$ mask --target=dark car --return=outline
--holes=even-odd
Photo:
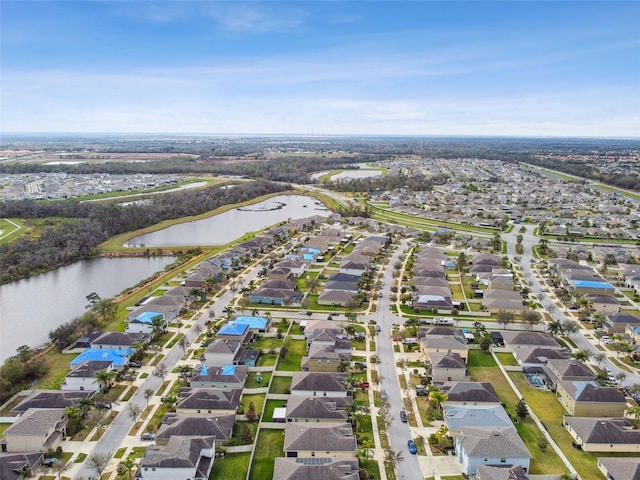
[[[154,440],[155,436],[154,437],[154,433],[150,432],[146,432],[141,435],[141,440]]]
[[[387,395],[386,390],[382,389],[384,390],[381,390],[380,395],[382,400],[386,400],[387,399]]]
[[[129,362],[128,364],[129,368],[138,368],[142,367],[141,363],[137,362]]]
[[[100,409],[111,409],[111,405],[110,403],[102,402],[97,402],[93,405],[97,408]]]
[[[403,410],[401,411],[400,412],[400,420],[404,423],[406,423],[408,420],[407,413]]]
[[[49,458],[46,458],[42,461],[42,465],[46,467],[50,467],[55,465],[62,462],[61,461],[61,460],[57,458],[53,457]]]
[[[411,454],[417,454],[417,448],[415,443],[413,440],[409,440],[408,443],[408,447]]]

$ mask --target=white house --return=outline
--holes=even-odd
[[[136,479],[161,480],[189,479],[194,480],[208,480],[214,462],[215,436],[193,438],[184,436],[172,436],[166,445],[157,445],[148,447],[141,461],[140,466],[135,476]]]

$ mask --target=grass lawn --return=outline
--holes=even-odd
[[[245,383],[245,388],[258,388],[267,386],[272,375],[272,372],[250,372]],[[261,378],[261,382],[257,382],[256,380],[258,377]]]
[[[49,368],[48,372],[40,379],[39,379],[34,388],[45,389],[59,389],[67,374],[70,370],[69,363],[76,355],[67,355],[60,353],[55,349],[52,349],[43,356],[45,363]]]
[[[264,337],[257,340],[254,344],[255,349],[271,349],[280,348],[284,341],[284,338],[270,337]]]
[[[227,453],[223,459],[215,459],[211,473],[209,478],[217,480],[245,480],[248,470],[250,458],[250,452],[244,453]]]
[[[272,478],[274,470],[274,459],[279,456],[284,456],[283,448],[284,442],[284,430],[272,430],[264,429],[261,430],[256,443],[253,461],[251,467],[249,480],[263,480]]]
[[[286,400],[267,400],[264,413],[261,420],[265,422],[273,422],[273,417],[274,409],[286,406],[287,402]]]
[[[505,353],[500,352],[502,353],[496,353],[496,356],[501,364],[505,366],[517,366],[518,364],[517,360],[515,358],[512,353],[504,352]]]
[[[469,354],[467,363],[469,367],[497,367],[496,363],[490,353],[479,349],[472,349],[474,350],[469,350]]]
[[[542,433],[530,417],[526,417],[515,425],[518,432],[532,456],[530,468],[530,472],[536,474],[559,474],[568,473],[565,466],[555,452],[549,446],[543,451],[537,445],[538,439],[542,437]],[[511,388],[506,379],[497,368],[493,367],[476,366],[469,368],[472,381],[486,382],[490,382],[493,386],[504,405],[507,412],[511,417],[515,417],[515,406],[518,401],[516,394]],[[553,397],[552,401],[560,405]]]
[[[376,460],[360,460],[360,466],[366,470],[371,478],[376,478],[376,479],[380,478],[380,474],[379,465]]]
[[[429,407],[429,402],[427,396],[419,396],[421,397],[416,397],[416,401],[421,419],[424,426],[431,426],[430,421],[427,415],[427,411]]]
[[[252,401],[254,403],[256,415],[260,415],[261,414],[265,401],[266,394],[255,394],[251,395],[243,395],[240,403],[244,408],[245,415],[248,410],[249,405]]]
[[[269,389],[269,393],[280,394],[285,394],[290,393],[290,388],[292,380],[292,377],[288,377],[274,376],[271,382],[270,388]]]
[[[284,358],[279,358],[277,365],[276,370],[281,371],[300,371],[301,358],[306,354],[306,340],[288,340],[284,346],[288,350]]]
[[[264,354],[265,353],[261,354],[258,361],[257,366],[273,366],[276,364],[277,356],[279,356],[275,353],[268,353]]]
[[[240,445],[251,444],[255,439],[256,434],[258,426],[258,422],[236,421],[233,428],[231,438],[224,444],[226,445],[235,446]],[[246,442],[242,439],[241,434],[245,426],[251,430],[251,442]]]

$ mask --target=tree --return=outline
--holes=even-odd
[[[152,326],[152,335],[155,340],[160,337],[164,331],[166,327],[166,323],[162,315],[158,315],[153,317],[151,322]]]
[[[444,423],[434,434],[434,439],[436,440],[437,444],[441,451],[444,451],[447,445],[448,441],[448,437],[449,429]]]
[[[395,469],[395,467],[403,461],[404,461],[403,452],[395,450],[390,446],[385,449],[384,460],[385,463]]]
[[[154,390],[150,388],[146,388],[144,392],[144,397],[148,406],[150,398],[154,395]]]
[[[66,408],[67,426],[66,424],[67,433],[70,437],[74,435],[81,430],[84,426],[82,411],[78,406],[71,406]]]
[[[515,411],[519,418],[523,419],[527,416],[528,412],[528,408],[526,404],[523,399],[520,399],[518,403],[516,404]]]
[[[491,346],[492,342],[490,339],[485,336],[483,336],[481,341],[480,346],[483,351],[488,352]]]
[[[540,437],[537,441],[537,445],[542,451],[546,450],[548,443],[547,439],[543,436],[544,437]]]
[[[580,330],[580,326],[577,321],[571,320],[566,320],[563,325],[563,331],[565,336],[569,336],[574,333],[578,332]]]
[[[589,350],[584,349],[580,349],[574,353],[573,356],[576,360],[578,360],[582,362],[584,362],[588,361],[592,354]]]
[[[459,272],[460,273],[464,272],[468,264],[468,259],[465,253],[461,252],[458,257],[456,264],[457,264],[457,268]]]
[[[558,320],[554,320],[554,321],[548,323],[547,327],[546,329],[548,333],[555,337],[561,334],[564,330],[564,326],[562,322]]]
[[[98,383],[103,384],[106,388],[110,388],[112,381],[116,379],[117,373],[113,370],[109,371],[105,369],[102,369],[95,373],[95,378],[94,383]]]
[[[229,305],[228,305],[223,309],[223,313],[227,316],[227,320],[230,320],[235,311],[233,307]]]
[[[134,469],[137,465],[134,458],[130,456],[124,460],[120,462],[119,466],[127,472],[129,480],[132,480],[132,473]]]
[[[522,313],[522,317],[525,322],[529,324],[530,330],[533,330],[533,326],[539,324],[541,321],[541,316],[540,312],[533,310],[529,309]]]
[[[152,374],[155,376],[160,377],[164,382],[164,379],[168,373],[168,368],[166,364],[162,363],[161,363],[153,370]]]
[[[186,337],[186,335],[182,335],[178,341],[178,344],[181,349],[182,349],[183,353],[183,356],[186,351],[186,350],[190,345],[190,343]]]
[[[484,324],[483,323],[479,321],[475,321],[472,326],[476,335],[482,335],[486,332],[486,328]]]
[[[249,421],[253,421],[257,418],[256,409],[253,401],[251,401],[248,406],[247,411],[245,415]]]
[[[597,366],[600,367],[602,363],[607,357],[606,353],[604,352],[597,352],[593,357],[593,358],[596,362]]]
[[[94,452],[85,460],[87,467],[95,472],[98,479],[100,479],[107,466],[110,461],[112,456],[111,452]]]
[[[21,345],[17,350],[17,355],[19,359],[25,367],[26,367],[29,361],[33,357],[34,353],[32,349],[27,345]]]
[[[43,466],[41,467],[45,474],[45,475],[54,474],[58,480],[61,480],[62,474],[70,469],[72,465],[68,461],[67,463],[63,462],[56,458],[57,461],[53,461],[49,466]]]
[[[319,287],[320,286],[320,282],[317,277],[310,277],[312,278],[307,278],[306,281],[307,287],[310,293],[315,293]]]
[[[506,329],[507,325],[513,322],[514,316],[513,312],[507,311],[502,309],[498,311],[497,315],[497,319],[500,324],[503,325],[503,329]]]
[[[429,393],[429,401],[432,407],[439,413],[441,408],[443,402],[444,402],[448,399],[448,395],[440,390],[436,387],[433,387]]]
[[[617,380],[619,385],[621,385],[624,380],[626,379],[627,375],[624,371],[619,371],[615,376],[616,380]]]
[[[129,403],[127,407],[127,412],[130,418],[135,422],[136,422],[142,412],[142,409],[138,404],[134,403]]]
[[[249,444],[253,443],[253,437],[252,430],[246,425],[244,425],[240,433],[240,437],[244,444]]]
[[[633,417],[633,421],[634,425],[638,426],[640,423],[640,406],[635,406],[637,407],[631,407],[627,410],[626,415],[629,416]]]

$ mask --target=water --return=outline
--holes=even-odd
[[[32,347],[40,346],[48,341],[48,333],[60,325],[85,312],[87,303],[86,296],[94,291],[103,298],[110,298],[157,272],[174,261],[174,257],[153,257],[151,258],[102,258],[79,262],[27,279],[0,286],[0,362],[13,355],[20,345],[26,344]]]
[[[289,220],[303,218],[316,215],[327,216],[332,213],[323,206],[316,204],[316,200],[312,198],[298,195],[280,195],[263,202],[232,210],[223,213],[206,219],[175,225],[159,231],[133,238],[126,246],[164,247],[169,246],[200,245],[223,245],[239,238],[249,232],[258,231],[275,224]]]
[[[341,179],[354,179],[367,178],[379,176],[383,173],[379,170],[346,170],[338,174],[332,176],[331,179],[333,181]]]

